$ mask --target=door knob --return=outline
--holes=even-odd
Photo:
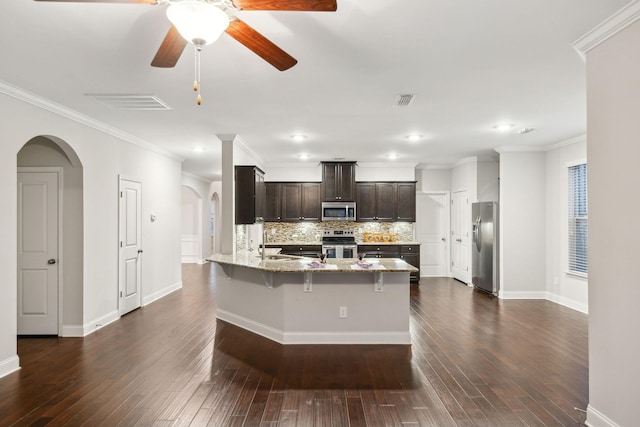
[[[56,260],[52,258],[53,259],[49,259],[47,262],[47,264],[51,265],[56,264]]]
[[[138,254],[143,253],[143,250],[141,249],[140,248],[137,252]]]

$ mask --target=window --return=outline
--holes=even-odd
[[[587,276],[588,271],[587,259],[588,243],[588,227],[587,204],[587,165],[585,163],[568,167],[568,243],[569,247],[568,266],[569,272]]]

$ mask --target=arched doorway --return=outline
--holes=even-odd
[[[37,334],[42,326],[44,334],[67,336],[83,336],[83,169],[81,161],[71,146],[57,137],[49,136],[37,136],[28,141],[17,154],[18,178],[18,284],[18,334]],[[56,210],[53,220],[57,225],[50,227],[50,235],[56,238],[54,255],[45,254],[38,244],[43,241],[43,230],[37,226],[39,220],[50,215],[45,210]],[[42,177],[50,176],[55,173],[55,189],[51,189],[57,196],[55,203],[39,204],[38,196],[43,193]],[[47,282],[43,276],[49,267],[54,272],[48,276],[55,278],[53,301],[44,302],[43,295],[47,295],[48,290],[43,288]],[[36,259],[37,268],[32,267],[27,255],[41,251],[46,260]],[[46,311],[48,315],[43,322],[32,324],[28,320]],[[21,330],[21,320],[25,320],[26,329]],[[31,206],[40,206],[34,210]]]

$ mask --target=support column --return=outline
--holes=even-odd
[[[222,223],[221,230],[221,246],[220,250],[222,254],[233,254],[235,249],[235,235],[234,214],[235,210],[234,165],[234,141],[237,135],[218,135],[222,142],[222,189],[221,212]]]

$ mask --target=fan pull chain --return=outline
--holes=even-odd
[[[201,47],[196,46],[195,55],[195,70],[194,91],[197,91],[197,105],[201,105],[202,101],[200,89],[201,84],[200,83],[200,67],[201,69],[200,59]]]

